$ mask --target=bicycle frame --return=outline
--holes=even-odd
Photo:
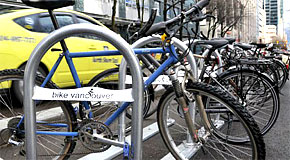
[[[99,56],[104,56],[121,55],[120,51],[116,50],[110,50],[106,51],[102,51],[82,52],[77,52],[71,53],[67,52],[63,52],[56,61],[56,62],[40,87],[44,87],[46,84],[52,77],[57,69],[63,58],[64,56],[69,67],[75,83],[77,88],[78,88],[82,87],[76,70],[72,60],[74,58],[86,57]],[[162,64],[157,69],[144,83],[144,87],[145,89],[160,75],[166,70],[166,68],[175,63],[178,62],[178,56],[173,45],[170,45],[164,49],[162,48],[143,48],[133,49],[136,55],[137,54],[143,54],[160,53],[164,54],[165,53],[169,53],[170,55],[168,59]],[[109,126],[131,103],[132,102],[125,102],[103,123]],[[36,134],[54,135],[65,136],[78,136],[78,132],[58,132],[40,131],[36,131]],[[84,102],[82,102],[84,105],[85,110],[89,111],[88,118],[93,118],[92,113],[90,109],[91,109],[89,105],[85,100]],[[40,122],[36,122],[40,124],[42,123],[45,125],[49,126],[62,127],[67,127],[67,125],[65,124],[52,124]],[[23,116],[21,121],[19,122],[18,126],[23,122],[24,116]]]

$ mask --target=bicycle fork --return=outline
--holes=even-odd
[[[171,73],[170,77],[176,96],[177,101],[181,107],[183,112],[185,121],[187,125],[189,134],[191,139],[194,143],[200,142],[200,137],[198,137],[197,129],[193,121],[193,117],[195,117],[195,115],[191,115],[190,113],[190,109],[192,109],[188,107],[192,107],[188,102],[190,101],[187,96],[184,92],[184,90],[181,85],[178,79],[174,75],[173,77],[174,72]],[[194,95],[200,114],[205,125],[205,130],[208,133],[201,137],[205,139],[211,132],[211,126],[208,119],[202,100],[201,96],[197,95]]]

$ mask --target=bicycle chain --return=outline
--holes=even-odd
[[[98,152],[90,150],[91,151],[84,152],[80,152],[76,153],[75,154],[74,149],[72,153],[60,154],[40,154],[36,156],[40,156],[42,157],[53,156],[59,156],[70,155],[68,156],[75,155],[83,155],[93,153],[98,153]],[[92,122],[92,120],[86,119],[84,120],[82,120],[82,122],[73,121],[72,124],[75,125],[73,124],[78,124],[80,125],[76,127],[75,131],[78,131],[81,127],[90,122]],[[78,141],[78,138],[70,139],[71,138],[65,140],[74,141],[76,141],[74,142]],[[55,122],[49,122],[53,124]],[[55,124],[57,124],[56,121]]]
[[[90,151],[81,152],[77,152],[77,153],[73,151],[72,153],[60,154],[40,154],[36,156],[40,156],[43,157],[52,156],[59,156],[70,155],[68,156],[75,155],[83,155],[93,153],[97,153],[99,152],[95,151],[90,150]],[[91,122],[91,120],[82,120],[82,122],[74,121],[70,124],[74,125],[78,124],[78,127],[77,125],[75,131],[77,131],[83,126],[89,122]],[[78,138],[72,138],[74,139],[68,138],[67,137],[66,141],[72,141],[77,142],[78,140]],[[22,146],[19,152],[26,154],[25,153],[24,146]],[[57,124],[60,122],[48,122],[51,124]]]

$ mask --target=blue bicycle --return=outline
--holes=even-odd
[[[265,146],[257,125],[249,113],[225,91],[203,83],[195,82],[192,76],[192,68],[182,67],[185,74],[180,82],[176,74],[182,66],[186,66],[185,57],[189,54],[188,50],[177,52],[172,40],[177,30],[184,21],[190,21],[191,16],[197,16],[201,9],[208,4],[210,0],[202,0],[186,12],[168,21],[155,24],[148,24],[140,31],[138,35],[151,35],[158,32],[165,33],[162,37],[162,48],[142,48],[134,49],[135,54],[161,53],[170,55],[143,84],[145,89],[161,75],[169,76],[172,84],[161,98],[158,105],[157,118],[161,136],[172,155],[177,159],[188,159],[192,158],[199,159],[265,159]],[[130,90],[122,91],[117,93],[100,88],[87,88],[82,86],[77,73],[72,59],[85,57],[98,56],[121,55],[119,50],[110,50],[86,52],[69,52],[69,46],[64,41],[69,38],[73,38],[79,33],[71,32],[75,28],[86,28],[90,30],[102,30],[107,33],[111,31],[101,27],[81,24],[77,24],[57,29],[48,37],[67,37],[49,44],[50,48],[59,42],[62,49],[54,66],[46,77],[37,74],[35,81],[37,86],[35,90],[36,101],[37,157],[41,159],[67,159],[78,155],[104,151],[113,146],[124,147],[124,152],[128,151],[132,146],[125,142],[119,142],[113,131],[115,121],[121,113],[125,111],[132,101]],[[8,114],[1,119],[7,123],[0,127],[0,136],[2,143],[0,150],[0,158],[7,159],[25,157],[25,144],[24,119],[23,112],[11,103],[12,86],[16,81],[23,81],[23,71],[17,70],[8,70],[0,72],[1,102],[7,109]],[[66,60],[78,89],[66,90],[60,89],[50,80],[63,58]],[[62,1],[36,1],[22,0],[27,4],[39,8],[48,9],[54,25],[58,28],[57,21],[52,12],[56,8],[72,5],[72,0]],[[126,101],[122,105],[118,107],[119,101]],[[105,103],[115,101],[115,104],[109,103]]]

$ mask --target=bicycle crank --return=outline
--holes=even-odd
[[[115,141],[113,139],[113,135],[109,127],[101,122],[89,120],[86,122],[82,122],[84,123],[82,126],[79,131],[79,139],[84,147],[92,151],[97,152],[102,152],[110,148],[111,145],[115,145]]]

